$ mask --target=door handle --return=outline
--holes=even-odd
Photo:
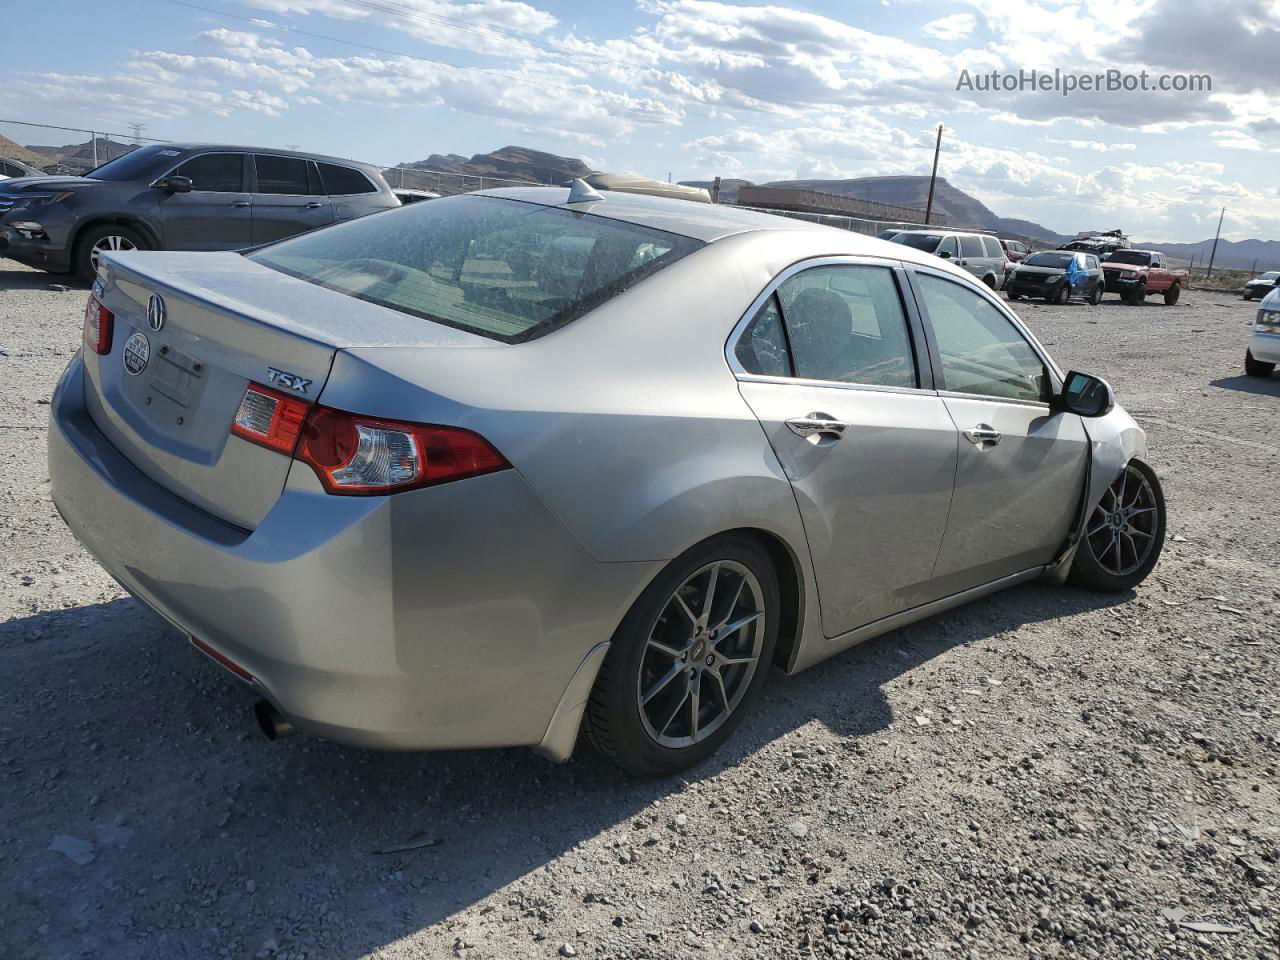
[[[847,424],[834,419],[828,414],[817,412],[813,412],[804,417],[785,420],[786,425],[792,432],[801,437],[807,438],[811,437],[828,438],[834,440],[840,439],[844,434]]]
[[[303,208],[310,209],[316,209],[321,207],[323,205],[319,202],[313,201],[305,203]]]
[[[230,206],[240,208],[248,207],[251,205],[251,201],[239,200],[237,201],[232,201]]]
[[[985,443],[998,444],[1002,436],[1000,432],[986,424],[980,424],[975,427],[964,430],[964,436],[972,443],[979,446]]]

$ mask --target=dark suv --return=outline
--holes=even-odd
[[[88,280],[96,272],[98,254],[105,250],[152,249],[199,251],[243,249],[400,204],[376,167],[345,160],[280,150],[201,144],[163,144],[140,147],[80,177],[26,177],[0,181],[0,256],[54,272],[73,271]]]

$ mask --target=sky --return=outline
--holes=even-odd
[[[134,121],[151,137],[296,147],[389,165],[438,153],[474,154],[513,144],[584,158],[595,169],[682,180],[725,176],[754,180],[929,174],[936,126],[945,125],[939,173],[1002,216],[1030,219],[1061,233],[1122,227],[1135,238],[1176,242],[1212,237],[1222,205],[1227,239],[1280,239],[1280,195],[1274,170],[1280,138],[1280,0],[1029,0],[935,3],[918,0],[820,0],[786,5],[676,0],[40,0],[38,42],[6,44],[0,72],[0,118],[128,133]],[[1208,75],[1210,92],[977,90],[981,74],[1048,72]],[[0,133],[25,143],[67,142],[46,131],[25,140],[0,121]]]

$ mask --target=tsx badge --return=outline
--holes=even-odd
[[[123,354],[123,362],[127,373],[135,376],[141,374],[148,364],[150,351],[149,342],[146,336],[139,332],[135,332],[125,343]]]
[[[293,390],[304,394],[312,381],[295,374],[280,370],[272,367],[268,367],[268,381],[280,387]]]

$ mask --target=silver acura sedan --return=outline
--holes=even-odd
[[[257,693],[257,720],[271,737],[296,729],[370,747],[423,749],[527,745],[566,760],[580,735],[639,775],[664,775],[702,761],[734,733],[775,666],[792,674],[860,641],[1003,588],[1043,576],[1097,590],[1129,590],[1152,571],[1164,543],[1164,501],[1139,428],[1098,378],[1061,371],[1005,303],[960,269],[903,245],[723,206],[621,193],[602,195],[581,184],[472,194],[405,207],[280,242],[250,254],[141,252],[105,256],[86,309],[83,348],[64,372],[52,403],[49,452],[53,499],[72,531],[124,587]]]

